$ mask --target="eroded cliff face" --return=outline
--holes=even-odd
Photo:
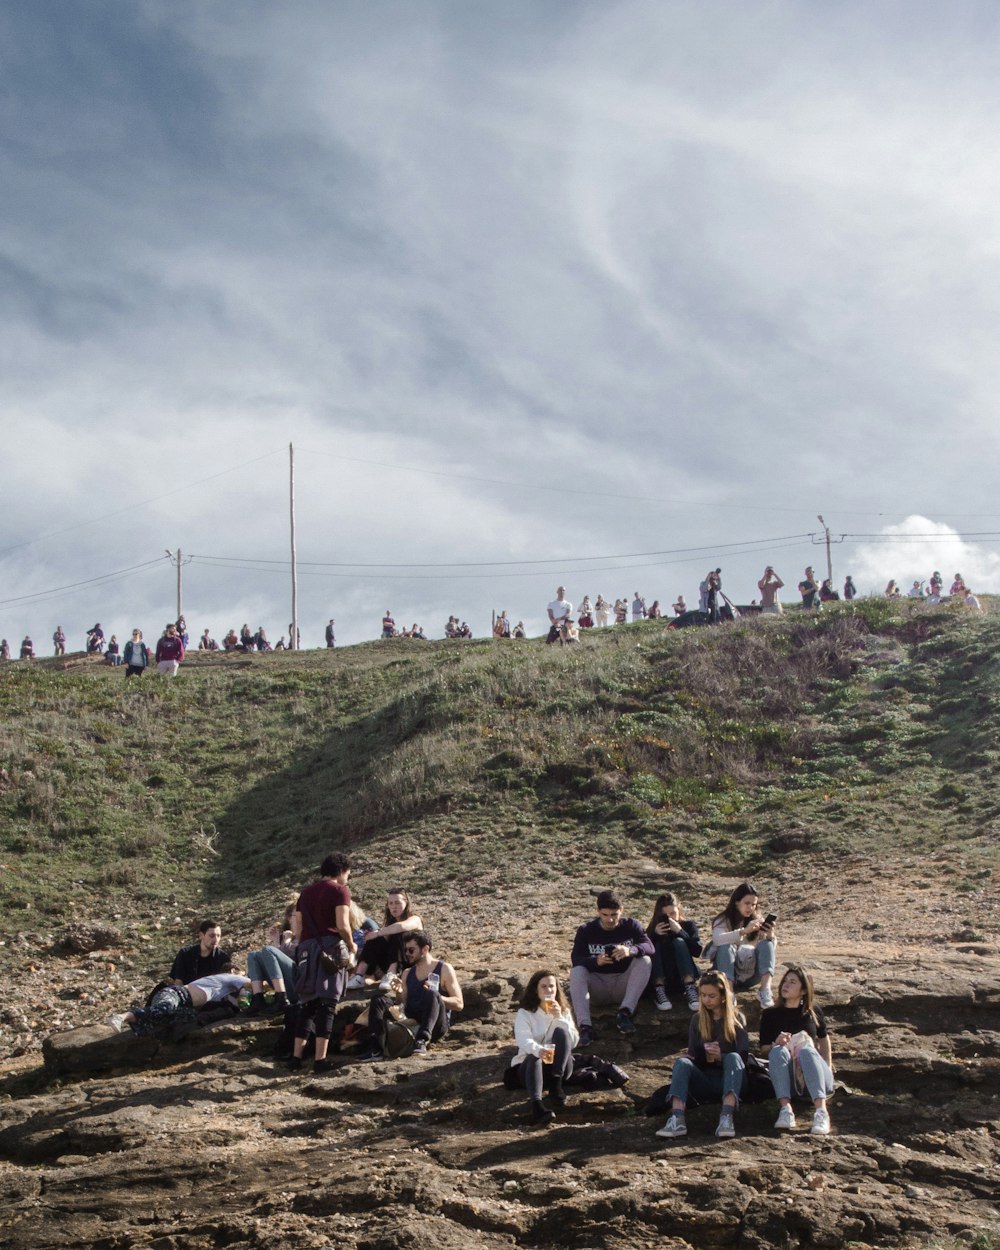
[[[642,1115],[647,1098],[668,1079],[671,1058],[684,1046],[690,1013],[642,1010],[635,1038],[623,1040],[603,1016],[594,1050],[621,1063],[632,1076],[625,1090],[575,1095],[549,1129],[531,1129],[525,1099],[500,1085],[519,988],[548,951],[561,967],[580,905],[561,887],[540,895],[530,915],[499,899],[470,923],[454,914],[442,924],[442,952],[453,953],[469,992],[467,1010],[428,1058],[368,1065],[347,1059],[330,1075],[292,1074],[269,1056],[278,1032],[275,1022],[238,1019],[172,1041],[135,1044],[98,1023],[49,1038],[47,1073],[34,1050],[8,1065],[0,1108],[0,1171],[3,1241],[13,1249],[260,1247],[276,1250],[468,1250],[480,1247],[666,1248],[944,1245],[997,1230],[1000,1183],[1000,948],[961,923],[993,924],[996,896],[928,903],[898,866],[872,864],[868,873],[826,874],[805,902],[785,905],[779,953],[811,966],[833,1035],[838,1090],[831,1104],[834,1132],[828,1139],[810,1137],[805,1106],[798,1131],[778,1137],[774,1101],[742,1107],[735,1141],[714,1139],[715,1108],[692,1109],[689,1138],[669,1143],[653,1136],[662,1119]],[[95,979],[85,996],[101,998],[108,971],[81,951],[37,959],[48,985],[74,985],[79,1018],[94,1017],[71,970]],[[683,883],[686,897],[718,897],[723,883],[707,878]],[[759,1011],[754,994],[741,997],[754,1036]],[[38,978],[14,991],[8,1008],[38,988]],[[771,895],[799,893],[770,882]]]

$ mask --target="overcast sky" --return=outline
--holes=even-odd
[[[57,623],[77,648],[96,619],[121,635],[137,624],[154,637],[175,608],[175,575],[164,548],[184,552],[184,605],[192,634],[263,623],[275,640],[290,621],[288,443],[295,443],[302,642],[315,646],[330,615],[344,643],[376,636],[383,609],[437,637],[453,611],[485,634],[493,607],[539,631],[552,592],[694,599],[706,568],[722,565],[726,593],[745,603],[769,561],[793,588],[807,562],[826,572],[817,513],[832,527],[835,582],[851,571],[862,592],[959,570],[977,590],[1000,590],[1000,508],[995,499],[1000,279],[1000,5],[983,3],[763,3],[656,0],[167,2],[33,0],[0,8],[0,278],[3,450],[0,466],[0,633],[14,644],[28,631],[44,651]]]

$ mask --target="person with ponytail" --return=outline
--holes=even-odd
[[[712,967],[724,973],[734,991],[749,989],[759,984],[758,998],[763,1009],[774,1004],[771,985],[776,959],[775,915],[762,916],[758,910],[758,895],[754,886],[745,881],[734,889],[724,910],[712,919],[712,940],[703,955],[711,960]]]
[[[744,1091],[749,1050],[749,1038],[743,1017],[737,1013],[734,993],[728,979],[723,973],[713,970],[704,974],[698,984],[699,1012],[691,1018],[687,1054],[675,1060],[670,1086],[671,1116],[656,1135],[665,1138],[679,1138],[687,1135],[686,1109],[690,1097],[705,1103],[722,1102],[722,1108],[715,1135],[721,1138],[735,1137],[734,1115]]]

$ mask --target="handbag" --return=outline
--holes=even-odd
[[[404,1018],[397,1017],[391,1008],[386,1013],[383,1026],[382,1045],[382,1054],[389,1059],[395,1059],[406,1058],[413,1054],[416,1039],[414,1033]]]
[[[320,947],[318,954],[318,959],[321,966],[327,973],[336,973],[351,967],[353,963],[353,956],[342,939],[339,939],[331,949]]]

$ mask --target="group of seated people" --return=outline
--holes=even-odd
[[[448,620],[445,627],[445,637],[452,639],[471,639],[473,635],[471,628],[465,621],[459,622],[458,616],[449,616]]]
[[[812,1105],[811,1133],[824,1136],[831,1130],[827,1102],[834,1088],[830,1035],[807,971],[789,963],[774,992],[777,916],[763,913],[755,887],[743,881],[711,923],[711,940],[703,949],[698,928],[672,891],[658,896],[648,925],[626,915],[614,890],[603,890],[596,897],[596,915],[577,929],[571,951],[567,996],[556,970],[542,967],[530,976],[513,1023],[515,1051],[503,1075],[504,1085],[527,1092],[532,1125],[551,1123],[581,1071],[602,1064],[627,1079],[620,1069],[589,1053],[598,1036],[592,1009],[612,1008],[617,1032],[634,1036],[639,1005],[648,996],[655,1011],[668,1012],[679,998],[692,1013],[685,1052],[674,1060],[669,1086],[660,1093],[671,1114],[656,1136],[670,1139],[686,1136],[688,1103],[722,1103],[716,1136],[734,1137],[736,1112],[749,1091],[751,1047],[746,1021],[737,1006],[737,993],[757,989],[760,1050],[778,1108],[777,1130],[796,1128],[793,1099],[803,1099]],[[264,946],[248,955],[246,976],[234,970],[217,922],[204,921],[197,942],[177,953],[169,978],[156,987],[144,1006],[110,1017],[112,1026],[142,1035],[194,1019],[208,1005],[249,992],[246,1015],[283,1014],[290,1043],[289,1070],[300,1071],[312,1046],[314,1073],[332,1072],[329,1048],[338,1003],[347,996],[369,999],[349,1026],[351,1045],[362,1062],[386,1058],[390,1024],[410,1041],[403,1054],[426,1055],[431,1045],[448,1034],[453,1013],[464,1008],[463,992],[452,964],[432,954],[433,942],[404,887],[389,889],[381,922],[367,918],[350,895],[350,860],[337,853],[326,856],[316,880],[304,888],[267,932]],[[707,960],[709,969],[700,974],[698,960]]]

